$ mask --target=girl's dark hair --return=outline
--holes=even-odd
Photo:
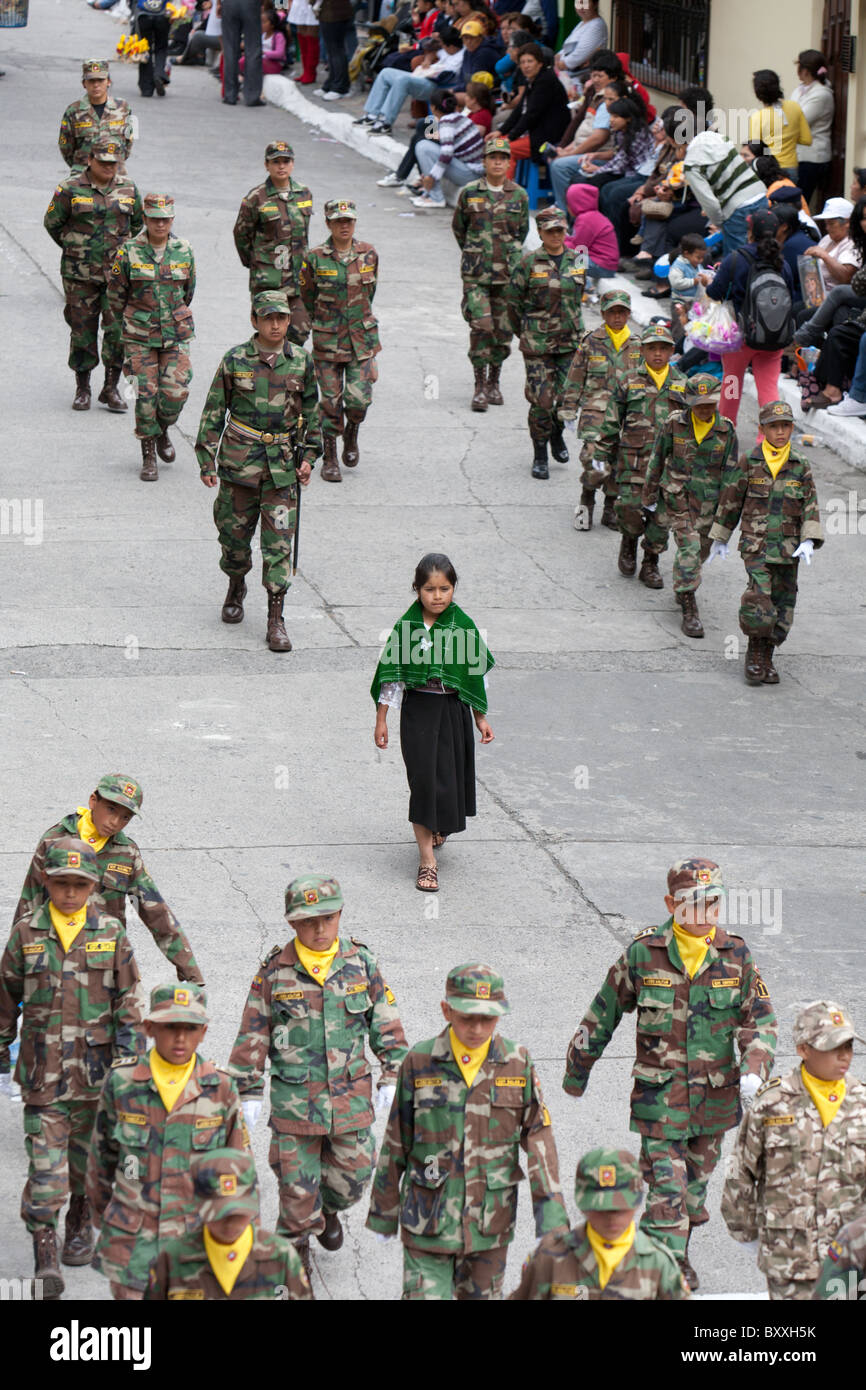
[[[519,56],[521,58],[527,54],[533,56],[539,63],[544,64],[545,60],[544,52],[539,44],[534,41],[531,41],[521,46]]]
[[[642,130],[647,128],[646,110],[642,103],[628,97],[624,97],[617,100],[608,107],[608,115],[622,117],[628,119],[628,124],[622,132],[622,147],[628,155],[636,139]]]
[[[767,187],[772,183],[787,177],[773,154],[760,154],[753,162],[753,167],[756,174]]]
[[[688,233],[682,237],[678,248],[680,254],[685,254],[699,250],[706,250],[706,242],[702,235],[694,233]]]
[[[492,90],[488,87],[486,83],[470,80],[466,85],[466,93],[472,95],[482,109],[492,112],[495,110],[495,99]]]
[[[758,260],[775,270],[781,272],[783,264],[783,260],[781,248],[774,235],[780,224],[774,213],[762,211],[750,216],[748,221],[756,251]]]
[[[455,26],[448,26],[439,31],[439,36],[443,45],[458,48],[462,46],[460,31]]]
[[[443,574],[451,585],[457,587],[458,577],[450,559],[443,553],[432,552],[423,556],[416,567],[412,588],[417,594],[435,571]]]
[[[861,227],[861,221],[866,213],[866,195],[858,200],[850,216],[848,234],[855,248],[860,254],[862,262],[866,263],[866,236]]]
[[[676,105],[671,105],[664,110],[661,114],[661,120],[667,136],[673,142],[679,144],[684,142],[676,138],[679,132],[679,125],[678,121],[682,108]]]
[[[780,224],[785,227],[789,238],[800,226],[799,211],[795,205],[790,203],[774,203],[773,211]]]
[[[643,98],[637,88],[626,78],[611,79],[606,83],[606,87],[611,88],[620,99],[626,98],[632,102],[641,113],[644,120],[649,124],[649,114]]]
[[[852,171],[853,175],[857,178],[858,182],[862,188],[866,188],[866,167],[854,167]]]
[[[604,71],[610,78],[622,78],[624,71],[621,60],[613,50],[599,50],[592,58],[590,64],[591,69],[597,71]]]
[[[772,105],[782,100],[783,94],[778,74],[771,70],[759,70],[753,73],[753,89],[756,97],[763,105]]]
[[[822,54],[816,50],[804,50],[798,56],[798,64],[809,72],[810,76],[816,79],[825,86],[828,81],[826,62]]]
[[[457,108],[457,101],[454,92],[448,89],[438,88],[433,91],[428,99],[431,106],[436,110],[440,111],[444,114],[452,114]]]
[[[705,87],[698,85],[689,85],[681,92],[679,99],[681,104],[689,114],[689,118],[681,119],[681,126],[685,131],[685,139],[680,143],[687,143],[707,128],[707,117],[714,108],[714,100],[711,92]]]
[[[532,34],[525,30],[521,29],[513,31],[508,40],[508,47],[516,49],[521,48],[535,41]]]

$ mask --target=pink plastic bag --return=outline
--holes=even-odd
[[[701,288],[689,313],[687,331],[691,341],[706,351],[718,356],[739,350],[743,345],[742,334],[729,303],[709,299]]]

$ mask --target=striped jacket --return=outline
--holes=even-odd
[[[686,179],[709,221],[720,227],[739,208],[756,202],[766,196],[766,187],[729,141],[715,132],[705,131],[693,139],[688,146],[684,162]]]
[[[447,171],[447,165],[455,158],[462,161],[473,168],[477,168],[479,175],[483,172],[483,148],[485,135],[482,127],[471,120],[462,110],[444,115],[438,119],[438,136],[440,151],[436,164],[431,171],[432,178],[440,180]]]

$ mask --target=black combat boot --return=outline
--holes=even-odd
[[[552,431],[550,439],[550,451],[554,460],[559,463],[567,463],[569,460],[569,455],[561,426],[557,425]]]
[[[633,577],[636,571],[637,537],[623,532],[618,557],[618,568],[625,577]]]
[[[615,501],[615,497],[605,494],[602,512],[599,524],[617,532],[619,528],[616,518],[614,505]]]
[[[86,1197],[82,1195],[72,1195],[65,1223],[65,1239],[61,1255],[62,1263],[71,1266],[89,1265],[93,1252],[93,1233],[90,1207]]]
[[[533,441],[534,455],[534,459],[531,472],[533,478],[545,480],[549,478],[549,471],[547,451],[547,442],[536,440]]]
[[[343,1231],[339,1217],[336,1212],[325,1212],[325,1227],[323,1231],[317,1234],[317,1240],[327,1251],[337,1251],[343,1244]]]

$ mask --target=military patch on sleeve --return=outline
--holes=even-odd
[[[388,985],[384,982],[384,990],[387,1003],[391,1006],[394,1006],[396,1002],[395,996]]]
[[[542,1107],[542,1123],[543,1127],[548,1127],[551,1123],[549,1112],[545,1104]]]
[[[830,1244],[827,1252],[830,1259],[837,1263],[844,1255],[844,1250],[838,1241],[834,1240]]]
[[[764,999],[769,999],[769,992],[760,975],[756,973],[755,980],[755,988],[757,997]]]
[[[251,990],[260,994],[262,987],[262,976],[258,974],[253,978],[251,985]]]

